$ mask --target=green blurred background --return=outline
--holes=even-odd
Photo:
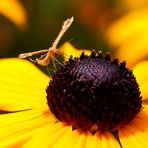
[[[61,28],[63,21],[72,16],[74,17],[74,22],[70,28],[66,33],[60,42],[58,48],[65,42],[68,41],[75,47],[79,49],[88,49],[103,50],[104,52],[109,51],[115,56],[117,55],[122,60],[126,59],[131,67],[140,60],[147,59],[148,55],[148,39],[146,34],[148,33],[148,0],[136,0],[138,1],[130,0],[6,0],[4,1],[0,1],[0,58],[17,57],[21,53],[44,49],[50,47],[57,36]],[[139,56],[139,50],[142,50],[144,56]],[[139,39],[141,41],[138,45]],[[134,53],[136,58],[134,60]],[[142,38],[146,38],[143,41]]]
[[[114,0],[22,0],[18,1],[24,8],[26,12],[27,16],[27,25],[23,27],[23,29],[18,28],[13,22],[3,15],[0,15],[0,58],[9,57],[17,57],[20,53],[38,50],[46,48],[49,48],[56,37],[61,27],[63,21],[72,16],[74,17],[74,22],[71,27],[66,33],[60,42],[59,47],[65,42],[68,41],[77,48],[84,49],[108,50],[110,48],[104,34],[106,29],[110,23],[122,13],[123,13],[123,9],[120,9],[118,1]]]

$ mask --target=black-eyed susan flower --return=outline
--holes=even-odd
[[[49,78],[28,61],[17,59],[4,59],[0,60],[1,77],[0,78],[0,108],[5,114],[0,114],[0,147],[5,148],[17,147],[30,148],[34,147],[51,148],[66,148],[70,147],[75,148],[121,148],[119,147],[127,148],[136,147],[145,148],[147,147],[148,133],[148,109],[146,103],[142,105],[142,97],[141,97],[137,82],[131,70],[127,69],[124,62],[120,64],[117,59],[111,60],[108,52],[104,58],[100,52],[97,54],[93,52],[89,55],[82,53],[81,56],[75,58],[69,57],[69,59],[58,66],[57,71],[53,74],[52,78]],[[69,47],[68,51],[72,53],[77,51],[67,43],[62,48],[64,49]],[[145,65],[143,64],[136,68],[135,75],[140,78],[141,67]],[[147,82],[148,80],[145,74],[142,74],[141,84]],[[146,89],[143,89],[142,95],[147,93]]]

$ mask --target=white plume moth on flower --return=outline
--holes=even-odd
[[[26,58],[31,57],[35,55],[45,53],[43,56],[42,54],[40,58],[36,58],[35,60],[31,60],[37,63],[42,66],[48,66],[51,62],[52,61],[57,60],[55,61],[59,62],[56,58],[59,54],[60,56],[60,52],[57,48],[57,46],[60,40],[67,30],[71,25],[74,19],[72,16],[71,18],[66,20],[62,26],[62,28],[59,33],[57,37],[52,46],[53,47],[48,48],[50,49],[45,49],[33,52],[24,53],[19,55],[19,58]]]

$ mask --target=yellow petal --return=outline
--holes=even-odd
[[[23,121],[19,121],[15,123],[9,124],[7,122],[6,126],[4,126],[0,127],[0,144],[5,142],[9,139],[10,140],[14,138],[14,137],[18,138],[22,135],[25,135],[27,133],[32,132],[37,129],[46,125],[52,124],[54,123],[52,119],[51,120],[49,116],[39,115],[41,116],[38,116],[34,118],[27,120]]]
[[[144,109],[144,110],[140,112],[134,120],[129,123],[129,124],[124,126],[119,129],[119,136],[122,146],[128,148],[134,147],[135,148],[145,148],[147,147],[148,133],[148,110],[146,109]]]
[[[23,148],[41,147],[45,148],[49,148],[55,145],[61,138],[67,131],[68,133],[69,128],[72,128],[68,126],[65,126],[61,123],[57,123],[55,124],[50,124],[44,127],[44,129],[35,136],[27,143],[25,145]]]
[[[83,51],[84,52],[85,52],[86,55],[90,55],[91,51],[89,50],[79,50],[74,48],[70,43],[67,42],[65,43],[60,47],[60,51],[63,55],[66,61],[71,55],[74,57],[79,57]]]
[[[27,26],[27,13],[25,9],[21,3],[20,1],[16,0],[6,0],[2,1],[2,0],[0,2],[0,14],[4,15],[6,17],[11,21],[18,27],[21,29],[22,29]]]
[[[29,110],[18,112],[13,113],[5,114],[0,115],[0,128],[1,128],[14,124],[18,124],[16,123],[20,124],[18,123],[23,122],[30,120],[40,117],[42,118],[40,119],[44,118],[48,118],[50,121],[55,122],[55,120],[53,116],[47,111],[43,111],[36,109],[32,109],[30,110]]]
[[[125,127],[121,130],[119,131],[119,135],[122,146],[128,148],[132,147],[137,148],[145,148],[147,147],[147,143],[148,137],[147,139],[148,133],[148,131],[139,132],[137,129],[130,126],[127,126]]]
[[[102,143],[101,138],[101,133],[100,132],[96,132],[94,136],[93,137],[94,143],[95,141],[95,145],[97,148],[101,148],[101,141]]]
[[[87,131],[87,135],[86,139],[85,148],[97,148],[97,142],[96,142],[94,137],[91,133]]]
[[[140,86],[147,82],[148,82],[148,69],[147,71],[148,67],[148,61],[144,61],[139,63],[133,67],[133,72],[136,77],[137,80]]]
[[[36,129],[30,132],[28,132],[24,134],[18,135],[20,136],[14,137],[12,136],[11,138],[1,142],[0,145],[1,148],[18,148],[23,147],[23,145],[33,137],[36,133],[41,132],[39,131],[43,128],[39,128],[37,129]]]
[[[73,147],[74,148],[85,148],[86,138],[86,133],[85,132],[81,132],[80,135],[75,144]]]
[[[22,110],[36,107],[47,108],[46,101],[46,92],[45,90],[49,82],[49,77],[48,77],[32,64],[29,62],[25,60],[15,59],[3,59],[1,60],[0,61],[0,67],[1,71],[0,76],[0,109],[4,110],[8,110],[12,111],[17,110]]]
[[[147,129],[148,127],[148,126],[144,127],[141,126],[141,124],[146,125],[148,125],[148,108],[146,107],[144,107],[137,115],[134,120],[130,122],[130,126],[131,125],[135,127],[137,127],[138,125],[138,129],[140,126],[140,128]]]
[[[109,147],[112,148],[120,148],[120,145],[119,144],[112,134],[108,132],[105,132],[103,136],[102,135],[102,139],[104,139],[104,144],[108,142]]]
[[[75,147],[75,145],[79,138],[81,134],[81,131],[79,130],[75,130],[73,131],[72,132],[72,138],[73,136],[72,140],[70,140],[65,146],[64,144],[64,148],[69,148],[69,145],[71,145],[71,148]],[[69,144],[68,145],[68,143],[69,143]]]
[[[107,132],[102,133],[98,132],[93,136],[98,138],[96,139],[97,141],[97,148],[120,148],[120,146],[117,141],[111,133]]]
[[[87,135],[86,143],[85,148],[93,148],[91,147],[96,148],[120,148],[120,146],[116,139],[115,139],[111,133],[107,132],[102,133],[98,132],[93,136],[92,135],[92,134],[88,132]]]
[[[61,137],[59,141],[58,139],[58,142],[51,148],[65,148],[66,145],[71,145],[71,140],[74,138],[73,135],[72,131],[72,127],[70,127]],[[71,147],[72,147],[73,146],[71,146]]]

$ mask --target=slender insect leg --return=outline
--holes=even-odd
[[[63,67],[65,66],[57,59],[55,57],[54,59],[57,63]]]
[[[52,59],[53,63],[52,61],[54,69],[57,70],[56,63],[55,65],[55,61],[56,60]]]
[[[30,61],[34,63],[37,63],[37,61],[32,59],[33,58],[29,58]]]
[[[51,69],[47,66],[46,69],[47,67],[47,71],[50,76],[51,78],[52,76],[51,71],[53,70]]]

